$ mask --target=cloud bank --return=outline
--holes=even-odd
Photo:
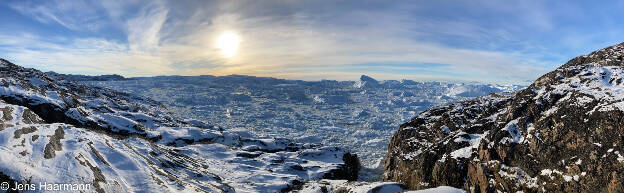
[[[599,31],[575,28],[589,21],[595,25],[612,26],[620,21],[607,19],[610,15],[598,15],[603,22],[576,20],[569,10],[592,13],[581,5],[570,5],[560,2],[523,1],[501,3],[497,1],[445,2],[414,1],[404,2],[370,1],[168,1],[139,1],[54,0],[43,3],[27,1],[8,1],[0,8],[9,10],[7,14],[15,14],[13,23],[27,23],[0,26],[0,57],[4,57],[26,66],[66,73],[97,74],[117,73],[127,76],[180,75],[210,74],[215,75],[240,74],[311,80],[327,79],[352,80],[365,73],[381,79],[447,80],[507,83],[528,83],[542,74],[555,68],[573,56],[617,42],[619,29],[609,28]],[[232,58],[223,57],[215,46],[216,37],[225,32],[240,34],[241,42],[238,53]]]

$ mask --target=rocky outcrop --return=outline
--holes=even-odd
[[[345,164],[325,174],[323,178],[326,179],[342,179],[351,181],[355,181],[358,180],[358,174],[361,167],[360,162],[356,154],[347,153],[342,156],[342,160],[343,160]]]
[[[624,44],[618,44],[571,60],[556,70],[542,76],[527,88],[516,93],[493,94],[475,99],[451,104],[426,111],[399,127],[390,142],[384,168],[383,180],[404,182],[411,189],[421,189],[445,185],[462,188],[470,192],[517,192],[622,192],[624,173],[624,147]]]

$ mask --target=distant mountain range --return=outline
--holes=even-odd
[[[64,79],[74,81],[114,81],[125,80],[129,80],[132,78],[126,78],[120,75],[115,74],[109,75],[101,75],[95,76],[83,75],[63,74],[58,73],[51,71],[49,72],[44,72],[47,74],[52,76],[61,77]]]

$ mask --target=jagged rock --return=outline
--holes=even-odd
[[[462,188],[470,192],[611,192],[621,192],[624,178],[624,158],[621,154],[624,140],[624,58],[624,44],[618,44],[571,60],[556,70],[542,76],[527,88],[516,93],[493,94],[472,100],[455,103],[426,111],[401,126],[392,138],[385,162],[383,180],[404,182],[411,189],[421,189],[445,185]]]
[[[358,178],[358,173],[361,167],[360,162],[358,158],[355,154],[348,153],[343,155],[342,160],[343,160],[345,164],[338,168],[326,174],[325,173],[324,179],[343,179],[351,181],[356,181]]]

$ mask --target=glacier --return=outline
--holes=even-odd
[[[396,129],[400,124],[408,121],[426,109],[451,102],[468,99],[496,92],[512,92],[525,87],[520,85],[506,85],[466,83],[422,82],[407,80],[385,80],[379,81],[363,74],[359,81],[336,81],[332,80],[306,81],[237,75],[223,76],[201,75],[203,76],[165,76],[132,78],[124,80],[102,81],[87,81],[81,79],[85,84],[144,96],[158,101],[170,107],[178,115],[204,121],[227,128],[243,128],[258,136],[284,137],[303,143],[320,143],[324,145],[337,146],[349,148],[359,156],[363,165],[369,168],[376,168],[380,161],[386,154],[388,142]]]

